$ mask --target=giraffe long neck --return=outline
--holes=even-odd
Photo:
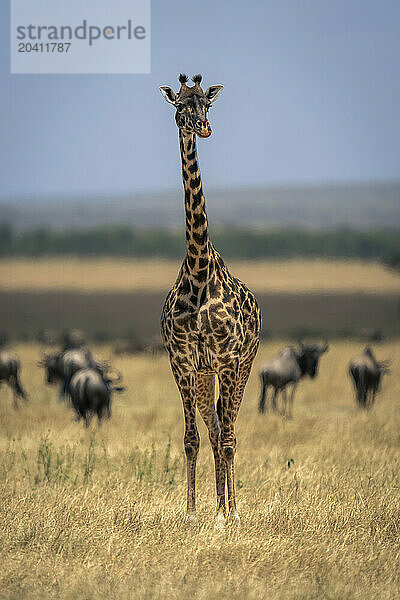
[[[204,197],[202,189],[201,176],[198,164],[196,146],[196,138],[195,134],[185,134],[179,129],[180,146],[182,165],[182,173],[185,196],[186,230],[186,259],[189,270],[199,279],[204,279],[207,271],[210,258],[210,244],[208,228],[208,223]]]

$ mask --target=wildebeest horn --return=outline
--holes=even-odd
[[[320,348],[322,352],[326,352],[329,348],[329,344],[327,339],[325,338]]]
[[[110,361],[106,360],[95,360],[96,366],[104,371],[108,371],[111,367],[111,365]]]
[[[117,384],[121,382],[122,380],[122,374],[119,370],[114,367],[110,367],[110,371],[107,373],[107,377],[109,377],[112,381],[113,384]],[[116,379],[112,379],[112,378],[111,374],[114,372],[116,376]]]
[[[42,352],[42,356],[39,360],[37,364],[41,367],[46,366],[48,360],[50,355],[46,353]]]
[[[392,362],[390,359],[385,359],[387,360],[380,361],[379,365],[382,370],[386,373],[390,373],[391,369],[390,369]]]

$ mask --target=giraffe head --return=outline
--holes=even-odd
[[[161,86],[160,90],[166,100],[176,108],[175,118],[178,128],[187,133],[194,133],[201,137],[205,138],[211,136],[211,128],[207,117],[207,113],[211,105],[216,99],[223,89],[223,85],[212,85],[204,92],[200,85],[202,79],[202,75],[196,75],[191,79],[194,83],[192,87],[187,86],[188,76],[181,74],[178,79],[181,84],[179,92],[175,93],[169,86]]]

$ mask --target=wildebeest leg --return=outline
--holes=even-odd
[[[25,401],[27,401],[28,397],[21,383],[17,372],[13,377],[13,383],[16,394],[20,397]]]
[[[367,409],[368,407],[368,389],[364,384],[362,387],[362,405],[364,409]]]
[[[189,525],[197,525],[196,508],[196,491],[195,487],[196,479],[196,468],[197,458],[200,442],[196,421],[195,375],[190,372],[184,372],[179,364],[171,362],[171,368],[181,396],[183,406],[185,423],[184,445],[187,462],[187,512],[185,522]]]
[[[85,426],[87,429],[90,425],[93,415],[90,411],[86,411],[83,416],[84,416],[85,422]]]
[[[277,404],[278,388],[274,388],[273,394],[271,402],[271,408],[272,412],[276,413],[277,411]]]
[[[261,394],[260,396],[258,410],[260,414],[261,414],[265,413],[266,409],[266,402],[268,394],[268,384],[264,377],[261,376]]]
[[[378,388],[376,387],[374,387],[372,392],[372,396],[371,403],[373,406],[375,403],[376,397],[377,391],[378,393]]]
[[[370,407],[369,398],[370,392],[368,388],[365,390],[364,401],[364,406],[367,411]]]
[[[71,396],[71,401],[72,407],[75,411],[76,419],[75,419],[78,423],[81,419],[85,419],[85,415],[78,398],[77,398],[75,394],[74,394],[72,395]]]
[[[297,384],[294,384],[290,393],[289,400],[289,406],[287,418],[290,419],[294,418],[293,417],[293,407],[294,397],[297,386]]]
[[[18,409],[19,408],[18,401],[18,395],[15,386],[15,381],[13,376],[8,380],[8,384],[12,392],[13,396],[13,407],[14,409]]]
[[[99,407],[98,409],[97,407],[96,413],[98,421],[98,424],[100,427],[103,416],[103,407]]]
[[[282,399],[282,406],[281,415],[285,417],[287,416],[287,391],[285,386],[281,391]]]
[[[365,391],[363,383],[359,377],[356,382],[356,389],[357,401],[360,408],[365,408]]]
[[[63,383],[60,394],[60,401],[64,401],[66,396],[68,395],[70,383],[70,378],[66,378]]]
[[[373,407],[375,400],[376,394],[376,390],[374,386],[373,388],[369,390],[368,405],[368,409],[370,409]]]
[[[219,444],[220,430],[220,425],[218,416],[215,407],[215,374],[196,374],[196,405],[201,415],[208,430],[210,443],[213,451],[215,467],[216,488],[217,500],[217,507],[216,526],[221,527],[225,524],[226,518],[226,512],[225,489],[226,477],[225,462],[221,455]],[[219,409],[221,412],[221,400],[219,397],[218,404]]]
[[[67,391],[67,384],[65,380],[60,387],[59,395],[58,399],[60,403],[64,403],[66,401]]]
[[[357,375],[354,369],[351,369],[350,371],[350,375],[353,385],[355,396],[356,401],[358,405],[360,405],[359,392],[359,388]]]

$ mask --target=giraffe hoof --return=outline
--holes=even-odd
[[[215,520],[215,530],[216,530],[220,531],[224,529],[226,524],[226,519],[223,513],[218,513]]]
[[[191,513],[186,515],[184,521],[184,525],[188,528],[194,528],[198,526],[198,520],[196,514]]]
[[[232,519],[235,526],[239,529],[241,524],[240,516],[239,515],[237,511],[234,511],[232,514]]]

